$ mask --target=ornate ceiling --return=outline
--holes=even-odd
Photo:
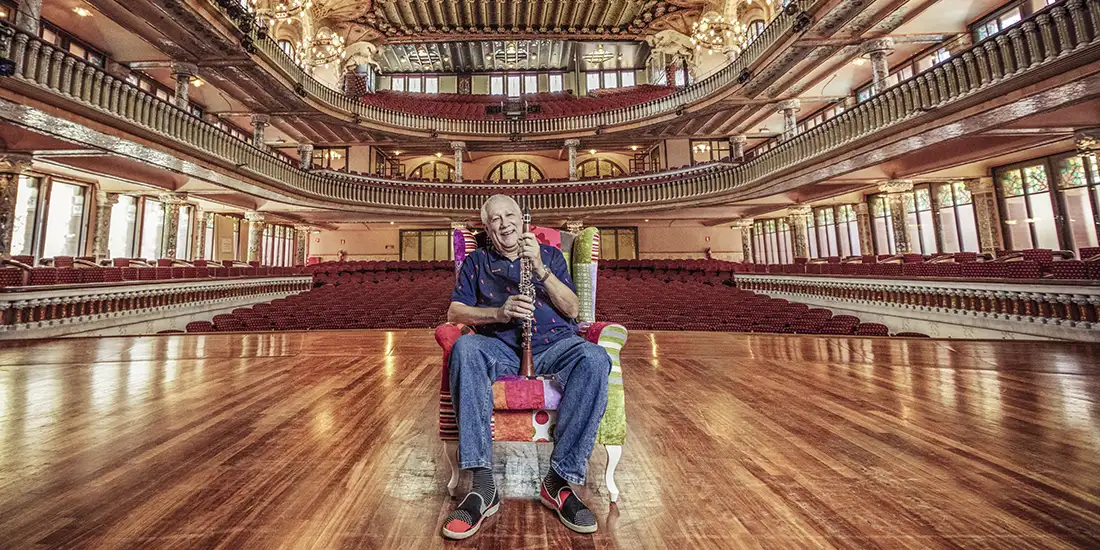
[[[578,57],[602,45],[613,58],[599,67],[606,69],[643,68],[650,49],[644,42],[602,42],[598,44],[554,39],[522,39],[517,40],[489,40],[390,44],[382,47],[378,59],[382,73],[433,72],[474,72],[516,70],[542,70],[551,69],[572,70],[577,64]],[[515,52],[511,58],[504,55],[512,47]]]
[[[696,15],[707,1],[703,0],[378,0],[313,0],[312,18],[341,29],[353,40],[374,40],[381,37],[387,43],[433,42],[506,37],[552,37],[579,40],[604,39],[639,39],[644,33],[683,26],[683,17]]]

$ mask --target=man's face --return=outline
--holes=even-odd
[[[508,252],[517,248],[522,229],[522,215],[518,207],[514,202],[505,200],[494,200],[487,209],[488,232],[492,241],[499,250]]]

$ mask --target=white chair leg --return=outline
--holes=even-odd
[[[458,446],[456,441],[444,441],[444,451],[451,469],[451,477],[447,485],[447,490],[451,497],[455,496],[456,489],[459,481],[460,470],[458,466]]]
[[[605,472],[605,481],[610,497],[610,502],[614,503],[618,500],[619,491],[616,485],[614,477],[616,467],[621,457],[622,449],[622,445],[605,445],[607,456],[607,464]]]

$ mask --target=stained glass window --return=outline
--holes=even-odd
[[[1087,182],[1085,171],[1084,161],[1080,156],[1073,155],[1057,160],[1056,163],[1058,174],[1058,185],[1060,189],[1067,189],[1086,186]]]
[[[972,193],[964,182],[954,182],[952,186],[954,190],[955,204],[958,205],[970,204],[973,202]]]
[[[488,180],[492,182],[498,182],[505,180],[532,181],[531,182],[541,181],[544,177],[541,171],[535,166],[527,161],[519,160],[509,160],[501,163],[490,172]]]
[[[1046,192],[1049,188],[1045,168],[1041,165],[1029,166],[1023,168],[1024,177],[1026,182],[1026,189],[1028,194]]]
[[[941,184],[937,186],[937,205],[941,208],[950,207],[954,206],[954,199],[951,184]]]
[[[902,199],[904,207],[905,212],[912,213],[917,211],[916,207],[913,193],[906,193],[902,195]]]
[[[1002,193],[1005,197],[1011,197],[1018,196],[1023,194],[1023,181],[1019,170],[1015,169],[1011,169],[1002,173],[999,179],[999,183],[1001,187]]]
[[[930,190],[926,188],[915,189],[916,203],[916,209],[919,211],[931,210],[931,197]]]

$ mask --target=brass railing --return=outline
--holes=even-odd
[[[671,178],[635,177],[613,186],[578,191],[575,183],[544,184],[525,196],[531,208],[581,212],[668,206],[683,202],[716,198],[770,179],[781,172],[828,156],[836,150],[900,124],[1057,61],[1100,45],[1100,0],[1063,0],[1015,26],[892,88],[742,164],[724,170],[688,171]],[[468,212],[477,210],[483,200],[492,193],[515,193],[514,184],[484,185],[475,193],[423,188],[405,181],[355,177],[319,171],[305,171],[278,158],[276,154],[243,141],[210,124],[111,75],[89,63],[32,36],[16,31],[8,57],[16,62],[15,81],[111,117],[115,124],[121,122],[162,136],[188,154],[219,157],[243,176],[253,178],[297,197],[357,208],[383,207],[426,212]],[[0,27],[11,38],[12,28]],[[0,55],[8,50],[0,42]]]
[[[301,68],[272,38],[253,29],[248,34],[259,58],[269,63],[285,77],[296,84],[300,94],[322,104],[329,109],[341,112],[366,124],[378,125],[458,136],[529,136],[582,131],[634,123],[665,114],[673,113],[738,81],[739,77],[785,36],[798,19],[800,13],[795,9],[780,12],[756,39],[735,59],[709,76],[664,97],[598,113],[550,118],[523,120],[463,120],[421,115],[367,104],[357,97],[351,97],[322,83]]]

